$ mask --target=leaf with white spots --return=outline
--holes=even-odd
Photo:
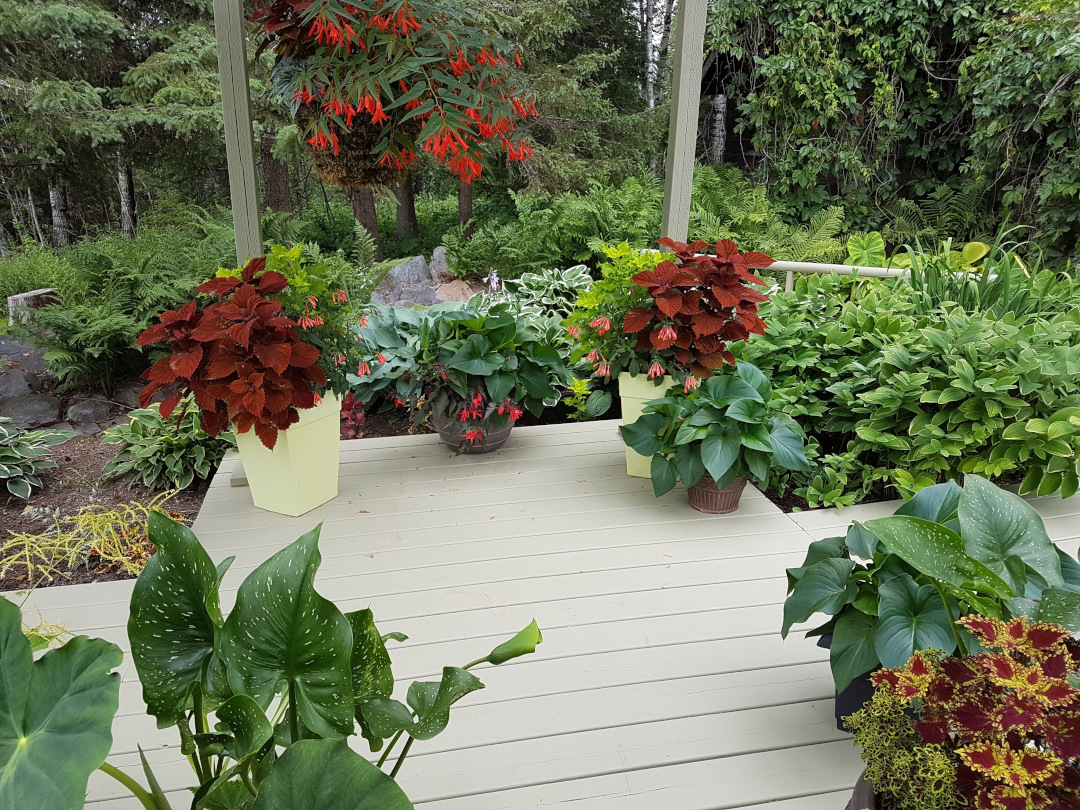
[[[485,687],[480,680],[462,667],[444,667],[442,680],[438,682],[414,682],[409,689],[406,699],[413,712],[396,700],[377,699],[362,706],[364,716],[376,736],[388,738],[401,729],[419,741],[430,739],[442,732],[448,724],[451,706],[469,693]]]
[[[321,525],[277,553],[252,572],[239,588],[235,606],[222,629],[219,653],[227,666],[229,682],[236,693],[250,695],[265,711],[279,692],[293,690],[298,715],[311,730],[322,737],[341,738],[353,733],[354,700],[351,678],[352,632],[348,620],[334,604],[317,593],[313,582],[322,558],[317,547]]]
[[[148,537],[157,549],[144,568],[133,589],[128,631],[133,659],[141,682],[148,713],[156,717],[161,728],[176,724],[183,715],[194,687],[201,682],[213,656],[216,633],[222,622],[217,596],[218,571],[191,529],[159,512],[151,512],[148,521]]]

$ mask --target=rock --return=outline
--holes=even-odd
[[[61,402],[59,398],[49,395],[26,395],[0,398],[0,416],[11,418],[13,427],[34,428],[51,424],[59,420],[61,409]]]
[[[78,436],[91,436],[99,434],[103,431],[98,425],[92,423],[73,425],[67,422],[61,422],[54,425],[50,426],[50,430],[65,431],[69,431],[74,433]]]
[[[431,281],[431,274],[426,259],[422,256],[417,256],[393,267],[388,273],[386,279],[393,282],[395,286],[402,287],[409,285],[416,285]]]
[[[12,397],[28,395],[34,392],[37,386],[37,379],[32,373],[18,369],[12,369],[0,374],[0,397]]]
[[[399,299],[410,300],[417,304],[428,306],[435,304],[437,301],[434,288],[428,285],[422,284],[411,284],[401,287],[399,294]]]
[[[111,406],[109,402],[97,399],[87,399],[72,404],[68,409],[66,416],[68,421],[77,423],[97,422],[107,420],[111,412]]]
[[[135,384],[118,389],[114,394],[114,400],[120,404],[131,409],[136,409],[140,407],[139,398],[139,394],[144,386],[140,384]]]
[[[469,300],[474,293],[470,285],[466,282],[462,280],[456,280],[443,284],[436,290],[435,295],[438,301],[447,302],[464,302]]]
[[[430,273],[433,278],[439,279],[450,275],[450,271],[445,247],[439,246],[434,249],[429,267]]]
[[[21,370],[34,372],[44,370],[45,366],[44,352],[25,342],[9,337],[0,337],[0,358],[7,360],[18,365]]]

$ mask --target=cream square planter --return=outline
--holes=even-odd
[[[662,397],[672,382],[668,374],[653,381],[643,374],[632,376],[626,372],[619,374],[619,393],[622,411],[622,420],[624,425],[631,424],[641,416],[645,403]],[[640,455],[626,446],[626,459],[628,476],[650,478],[651,459]]]
[[[300,421],[285,431],[280,431],[273,451],[268,450],[252,431],[236,435],[237,444],[254,504],[258,508],[289,516],[300,516],[333,499],[338,493],[341,400],[329,392],[316,407],[299,411]]]

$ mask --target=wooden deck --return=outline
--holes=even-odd
[[[852,742],[834,728],[826,653],[795,634],[784,643],[779,636],[786,567],[799,564],[809,541],[883,506],[787,516],[749,487],[736,515],[708,516],[690,510],[680,490],[656,501],[647,480],[627,478],[614,422],[517,429],[505,449],[489,455],[456,457],[431,436],[353,441],[343,445],[340,497],[300,519],[254,510],[246,489],[228,485],[240,462],[229,458],[218,473],[194,529],[215,559],[238,557],[224,583],[223,602],[229,608],[240,580],[265,558],[323,520],[320,591],[347,611],[370,605],[383,632],[400,630],[411,640],[391,648],[398,684],[437,676],[443,665],[473,660],[536,617],[546,637],[536,654],[498,668],[476,671],[488,687],[455,706],[447,732],[414,747],[398,781],[423,810],[481,810],[571,807],[586,810],[707,810],[767,805],[778,810],[840,810],[861,768]],[[125,664],[112,761],[137,775],[137,744],[144,746],[177,810],[188,807],[191,774],[173,731],[159,731],[144,711],[131,662]],[[27,607],[80,633],[105,637],[124,648],[130,582],[49,588],[35,593]],[[1080,536],[1076,500],[1039,502],[1056,539]],[[94,775],[88,808],[132,810],[137,807],[111,779]]]

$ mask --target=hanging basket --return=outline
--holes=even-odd
[[[687,489],[689,505],[697,511],[710,514],[727,514],[736,511],[739,505],[742,493],[747,483],[746,478],[738,477],[722,490],[718,489],[715,481],[707,472],[699,482]]]
[[[358,189],[378,187],[395,187],[403,180],[404,172],[396,167],[380,165],[375,149],[382,138],[382,127],[363,122],[357,117],[350,130],[338,132],[338,149],[336,154],[332,147],[320,148],[308,143],[307,148],[320,178],[326,183],[349,189]],[[302,132],[311,132],[315,118],[314,112],[302,104],[296,113],[295,121]]]

